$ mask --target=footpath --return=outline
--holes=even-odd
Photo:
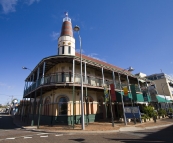
[[[108,122],[98,122],[90,123],[87,125],[85,125],[85,130],[81,130],[81,125],[75,125],[74,128],[70,125],[71,126],[65,125],[55,125],[51,126],[47,125],[40,125],[38,130],[37,127],[38,126],[31,126],[17,118],[13,117],[13,121],[15,125],[22,128],[27,129],[38,131],[51,132],[76,133],[110,133],[117,132],[130,131],[134,131],[150,129],[160,128],[167,127],[173,125],[173,119],[166,118],[162,119],[157,119],[156,124],[154,121],[150,121],[142,123],[137,122],[135,125],[133,122],[128,122],[126,126],[125,126],[124,122],[114,122],[114,127],[112,127],[112,123]]]

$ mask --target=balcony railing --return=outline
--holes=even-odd
[[[29,93],[41,85],[47,85],[56,84],[73,83],[73,75],[71,72],[61,72],[59,73],[53,74],[46,76],[43,78],[38,79],[37,81],[32,83],[28,88],[24,90],[24,95],[25,95]],[[103,79],[99,77],[89,76],[88,75],[85,82],[85,76],[83,76],[83,84],[86,85],[96,87],[101,87],[106,86],[108,87],[112,82],[113,84],[113,80],[107,79],[105,79],[104,84],[103,86]],[[81,78],[80,74],[75,74],[74,77],[75,81],[74,82],[76,84],[80,84],[81,82]],[[120,86],[119,81],[116,81],[116,86],[115,84],[116,89],[121,89]],[[139,92],[140,90],[138,86],[134,86],[136,87],[136,91]],[[125,86],[129,86],[126,83],[122,83],[122,87]]]

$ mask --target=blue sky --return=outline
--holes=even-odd
[[[72,21],[73,26],[78,25],[81,27],[80,34],[82,38],[82,46],[85,54],[99,59],[123,68],[131,66],[135,68],[134,73],[142,72],[148,74],[159,73],[161,68],[163,72],[172,75],[173,73],[173,60],[172,56],[173,50],[173,0],[72,0],[4,0],[0,0],[0,103],[3,104],[10,100],[12,95],[16,98],[21,99],[23,94],[24,84],[24,80],[30,72],[29,70],[22,70],[22,66],[26,66],[32,70],[42,58],[57,54],[57,39],[61,30],[62,20],[64,16],[64,12],[67,11]],[[79,49],[79,44],[77,44],[75,49]],[[78,38],[75,43],[79,43]],[[77,38],[77,34],[73,36]]]

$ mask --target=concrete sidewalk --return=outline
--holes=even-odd
[[[158,119],[156,123],[153,122],[155,121],[152,121],[141,123],[134,124],[133,122],[129,122],[127,126],[123,125],[125,124],[121,122],[116,122],[114,123],[114,127],[112,127],[112,123],[106,122],[98,122],[90,123],[86,126],[85,124],[85,130],[81,130],[81,125],[75,125],[74,130],[72,126],[64,125],[54,125],[52,126],[44,125],[39,126],[39,129],[37,129],[37,126],[31,126],[23,122],[16,118],[13,118],[13,122],[18,126],[25,129],[38,131],[51,132],[56,132],[73,133],[110,133],[115,132],[132,131],[136,131],[141,130],[158,128],[165,127],[173,125],[173,119],[166,118],[162,119]]]

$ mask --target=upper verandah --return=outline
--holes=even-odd
[[[42,69],[41,67],[43,67],[44,61],[45,63],[46,61],[45,73],[54,66],[62,61],[67,61],[72,62],[72,59],[74,59],[79,62],[80,62],[80,54],[76,52],[75,55],[76,56],[70,56],[56,55],[43,58],[32,71],[25,80],[26,81],[28,81],[33,74],[37,75],[37,71],[40,66],[40,68],[40,71],[39,69],[40,75],[43,71],[43,68]],[[87,64],[94,66],[92,67],[97,67],[101,68],[103,67],[104,69],[116,72],[118,72],[125,75],[126,73],[129,76],[136,78],[144,79],[134,75],[128,71],[114,65],[112,65],[103,61],[99,60],[93,58],[82,54],[83,62],[87,62]],[[35,79],[36,79],[36,77],[35,75]],[[151,80],[146,80],[149,81]]]

